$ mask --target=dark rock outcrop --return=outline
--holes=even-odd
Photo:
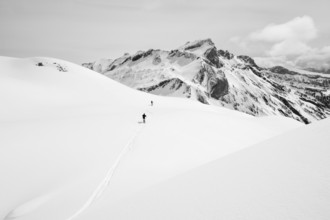
[[[187,52],[176,50],[171,50],[169,54],[168,55],[169,58],[179,57],[183,57],[187,59],[194,60],[198,57],[195,54]]]
[[[218,68],[222,67],[222,63],[221,65],[218,55],[217,50],[215,47],[213,47],[209,49],[205,52],[204,56],[214,65],[214,66]]]
[[[226,50],[218,50],[217,52],[218,56],[222,57],[228,60],[232,59],[234,56],[233,54]]]
[[[241,55],[236,57],[238,58],[245,62],[245,63],[250,65],[254,67],[258,67],[259,68],[255,62],[251,57],[245,55]]]
[[[215,45],[211,39],[204,39],[206,40],[202,40],[196,41],[193,43],[188,42],[186,47],[185,45],[183,49],[186,50],[193,50],[200,47],[205,44],[207,44],[211,46],[215,46]]]
[[[218,78],[213,78],[209,83],[210,90],[210,94],[212,98],[219,99],[223,96],[228,93],[228,88],[229,88],[227,79],[225,78],[220,79]]]

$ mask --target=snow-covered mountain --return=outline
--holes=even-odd
[[[300,122],[284,117],[270,117],[258,118],[235,111],[203,104],[189,100],[157,96],[132,89],[83,67],[61,60],[50,58],[33,58],[21,59],[0,57],[0,98],[2,105],[0,111],[0,220],[68,220],[91,219],[89,215],[102,216],[97,219],[129,219],[105,212],[115,208],[122,200],[188,171],[288,131],[303,126]],[[143,113],[147,113],[147,124],[141,123]],[[132,219],[144,219],[145,213]],[[200,206],[202,210],[209,212],[206,207]],[[150,100],[154,100],[154,106],[150,106]],[[203,189],[196,187],[196,191]]]
[[[0,100],[3,105],[0,111],[0,220],[56,220],[161,219],[240,219],[244,220],[285,219],[330,219],[330,178],[329,118],[306,126],[290,118],[278,116],[258,117],[185,99],[157,96],[132,89],[83,67],[61,60],[50,58],[33,58],[21,59],[0,57]],[[147,124],[142,124],[141,118],[142,113],[147,113]],[[154,100],[154,105],[150,106],[150,100]]]
[[[252,58],[245,56],[236,56],[227,51],[217,49],[210,39],[187,42],[188,43],[172,51],[156,50],[140,51],[133,55],[127,54],[114,60],[106,59],[82,65],[88,68],[94,70],[130,87],[143,91],[158,95],[189,98],[207,104],[229,108],[257,116],[274,115],[283,115],[307,123],[328,117],[330,113],[330,75],[317,75],[306,72],[294,72],[281,67],[276,67],[268,69],[259,67]]]

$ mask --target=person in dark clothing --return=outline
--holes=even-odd
[[[153,106],[153,101],[151,101],[151,106]]]
[[[143,120],[143,123],[145,123],[146,115],[144,112],[142,116]]]

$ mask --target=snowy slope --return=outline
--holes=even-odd
[[[207,104],[229,108],[257,116],[282,115],[307,123],[325,118],[330,115],[330,98],[327,94],[330,89],[330,78],[320,74],[314,75],[297,72],[293,73],[289,71],[275,71],[257,66],[253,59],[247,56],[236,56],[226,51],[218,50],[210,39],[189,42],[178,48],[170,51],[156,50],[141,51],[131,55],[127,54],[108,63],[98,61],[82,65],[107,76],[130,87],[157,95],[188,98]]]
[[[329,136],[330,122],[329,118],[311,125],[289,132],[261,143],[194,169],[179,176],[175,177],[121,200],[119,203],[104,199],[96,206],[87,212],[85,216],[78,218],[82,220],[95,218],[100,220],[107,219],[192,219],[236,219],[256,220],[273,219],[289,220],[293,219],[308,220],[312,219],[325,220],[330,218],[330,160]]]
[[[64,61],[51,58],[38,58],[20,59],[0,57],[0,99],[4,107],[0,109],[0,171],[1,175],[0,188],[0,219],[45,219],[49,220],[85,218],[95,208],[103,206],[105,201],[118,204],[121,200],[190,170],[287,131],[302,126],[298,122],[282,117],[257,118],[237,112],[180,99],[156,96],[131,89],[83,67]],[[142,124],[140,118],[144,111],[147,115],[147,124]],[[149,105],[151,99],[155,102],[154,107]]]
[[[39,203],[44,201],[56,194],[69,190],[68,196],[78,195],[84,197],[83,193],[75,191],[88,175],[95,176],[95,180],[89,179],[80,187],[85,187],[91,184],[93,188],[103,174],[103,166],[112,162],[127,140],[135,131],[139,113],[145,110],[145,99],[129,89],[123,89],[121,97],[112,95],[123,87],[117,83],[110,81],[102,76],[94,75],[79,66],[62,61],[42,58],[32,59],[1,58],[0,98],[5,107],[1,108],[0,169],[1,176],[0,191],[0,219],[3,219],[6,213],[23,203],[34,204],[38,207]],[[59,215],[72,213],[76,208],[73,200],[68,202]],[[122,106],[123,98],[127,99],[134,95],[135,99],[125,103],[125,107],[114,108],[115,105]],[[57,65],[64,67],[68,71],[59,71]],[[118,117],[118,111],[126,117]],[[43,62],[43,66],[37,66],[38,62]],[[56,210],[57,205],[55,202],[52,209]],[[130,105],[136,106],[134,110],[130,109]],[[28,212],[31,208],[23,208]],[[64,201],[59,199],[58,204]],[[54,219],[57,216],[54,211]]]
[[[197,168],[178,177],[171,179],[125,199],[118,203],[103,203],[91,210],[83,219],[89,219],[93,217],[99,219],[107,219],[102,216],[118,219],[329,219],[330,215],[329,207],[330,203],[330,183],[329,159],[330,154],[329,143],[330,139],[328,133],[330,126],[329,120],[325,120],[311,126],[293,131],[213,162]],[[106,206],[114,205],[112,209],[107,209]]]

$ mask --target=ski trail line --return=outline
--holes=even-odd
[[[137,130],[132,136],[128,142],[122,149],[115,162],[114,163],[107,172],[107,173],[105,177],[97,187],[92,194],[88,199],[81,207],[79,210],[74,213],[71,217],[67,218],[67,220],[72,220],[78,216],[94,203],[104,192],[107,187],[110,183],[114,173],[116,169],[127,152],[128,153],[131,149],[132,145],[135,139],[143,129],[143,125],[137,129]]]

